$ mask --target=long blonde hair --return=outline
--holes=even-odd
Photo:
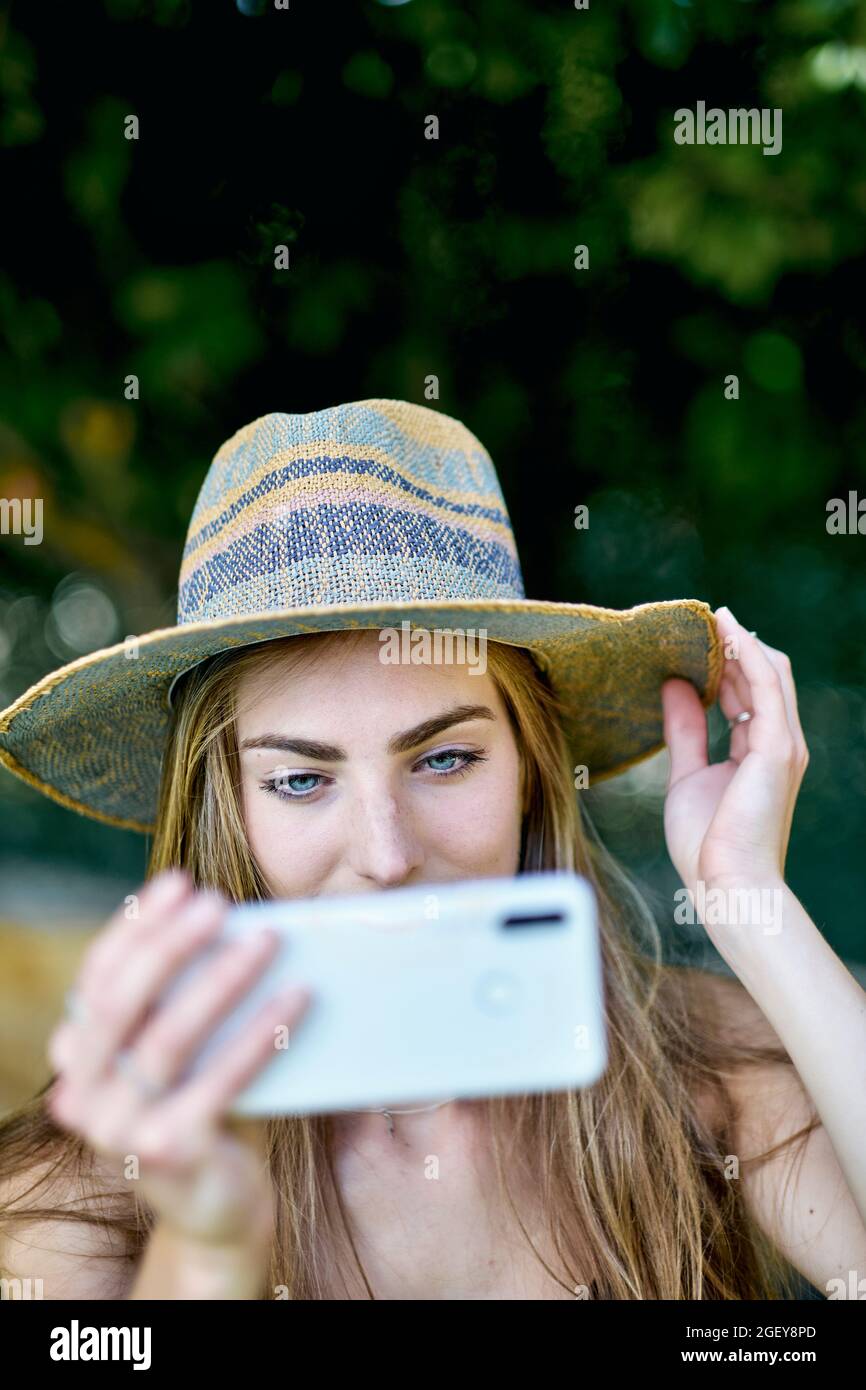
[[[725,1039],[691,973],[664,963],[659,928],[642,894],[604,848],[574,787],[558,699],[528,651],[492,641],[487,648],[489,668],[513,725],[522,764],[524,795],[520,873],[548,868],[575,869],[590,880],[598,897],[610,1062],[598,1082],[579,1091],[496,1097],[483,1102],[500,1195],[549,1275],[577,1296],[613,1299],[773,1299],[793,1296],[797,1276],[755,1223],[727,1170],[735,1116],[724,1078],[742,1065],[791,1061],[784,1049]],[[340,632],[278,640],[218,655],[186,674],[176,692],[174,717],[164,756],[157,825],[147,875],[184,865],[198,887],[215,888],[232,902],[266,898],[269,892],[247,842],[239,789],[234,697],[241,674],[278,664],[281,676],[352,635]],[[265,1295],[305,1300],[336,1296],[323,1251],[349,1250],[370,1299],[374,1295],[352,1236],[334,1176],[331,1116],[270,1117],[265,1132],[276,1202],[276,1225]],[[57,1127],[43,1107],[49,1083],[31,1101],[0,1124],[0,1181],[50,1155],[50,1178],[67,1164],[84,1186],[93,1154],[82,1139]],[[127,1259],[140,1256],[155,1218],[134,1192],[103,1205],[93,1188],[83,1210],[8,1204],[0,1219],[11,1222],[40,1215],[99,1222],[123,1235]],[[531,1180],[543,1203],[548,1239],[565,1274],[550,1269],[522,1222],[509,1179]],[[712,1097],[713,1123],[697,1096]],[[784,1142],[806,1138],[818,1119]]]

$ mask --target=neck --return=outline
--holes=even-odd
[[[354,1153],[373,1159],[386,1158],[397,1151],[413,1156],[449,1152],[473,1142],[478,1131],[479,1102],[456,1099],[436,1102],[407,1100],[398,1105],[337,1112],[332,1116],[336,1155]]]

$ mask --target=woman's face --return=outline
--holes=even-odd
[[[378,631],[372,630],[356,641],[317,652],[314,664],[288,667],[283,681],[273,669],[248,673],[239,680],[237,732],[241,759],[243,809],[250,847],[274,897],[311,896],[360,892],[425,882],[515,874],[518,870],[521,826],[521,771],[516,741],[504,704],[489,673],[471,674],[467,665],[383,665]]]

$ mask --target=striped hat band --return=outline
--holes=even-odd
[[[524,587],[510,520],[493,463],[485,449],[462,423],[424,408],[397,402],[362,402],[304,415],[270,414],[243,428],[217,452],[194,509],[183,554],[178,595],[178,623],[320,605],[427,599],[523,599]]]

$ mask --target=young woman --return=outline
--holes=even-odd
[[[181,627],[141,639],[142,667],[114,648],[52,676],[0,717],[4,762],[47,793],[100,818],[139,825],[154,768],[160,776],[147,885],[95,936],[48,1051],[55,1075],[33,1102],[0,1124],[0,1264],[8,1277],[42,1277],[45,1298],[762,1299],[791,1296],[795,1268],[820,1290],[866,1266],[865,996],[783,881],[791,817],[807,759],[788,659],[743,629],[725,608],[705,620],[695,604],[655,605],[623,615],[490,594],[495,552],[473,527],[490,522],[493,467],[463,425],[406,403],[363,402],[310,416],[266,417],[223,446],[196,505],[181,574]],[[324,896],[555,868],[577,869],[594,884],[600,910],[610,1058],[602,1079],[582,1091],[430,1103],[408,1098],[388,1123],[378,1110],[233,1122],[227,1106],[272,1055],[274,1026],[303,1027],[308,991],[277,998],[193,1080],[181,1079],[185,1064],[272,958],[272,936],[230,945],[169,1004],[154,1005],[173,975],[218,933],[228,903],[260,898]],[[707,910],[705,928],[736,978],[666,966],[652,912],[597,840],[575,787],[575,766],[604,774],[658,747],[657,729],[641,719],[654,691],[671,759],[664,828],[674,867],[699,904],[751,892],[778,909],[771,924]],[[486,643],[486,671],[463,663],[384,663],[380,638],[395,523],[409,487],[426,520],[456,508],[451,546],[431,545],[426,570],[442,562],[441,593],[390,594],[388,612],[480,613],[499,635]],[[300,591],[294,484],[332,488],[335,474],[350,480],[301,521],[306,540],[351,514],[353,580],[345,590],[346,550],[318,546],[326,584]],[[732,727],[729,759],[708,765],[705,705],[716,695]],[[77,761],[62,739],[67,715],[102,731]],[[478,591],[452,600],[458,540]],[[706,661],[703,692],[685,651],[697,620]],[[551,636],[514,623],[564,615],[571,621]],[[172,702],[157,727],[154,683]],[[257,509],[274,478],[268,521]],[[291,555],[276,586],[274,555]]]

